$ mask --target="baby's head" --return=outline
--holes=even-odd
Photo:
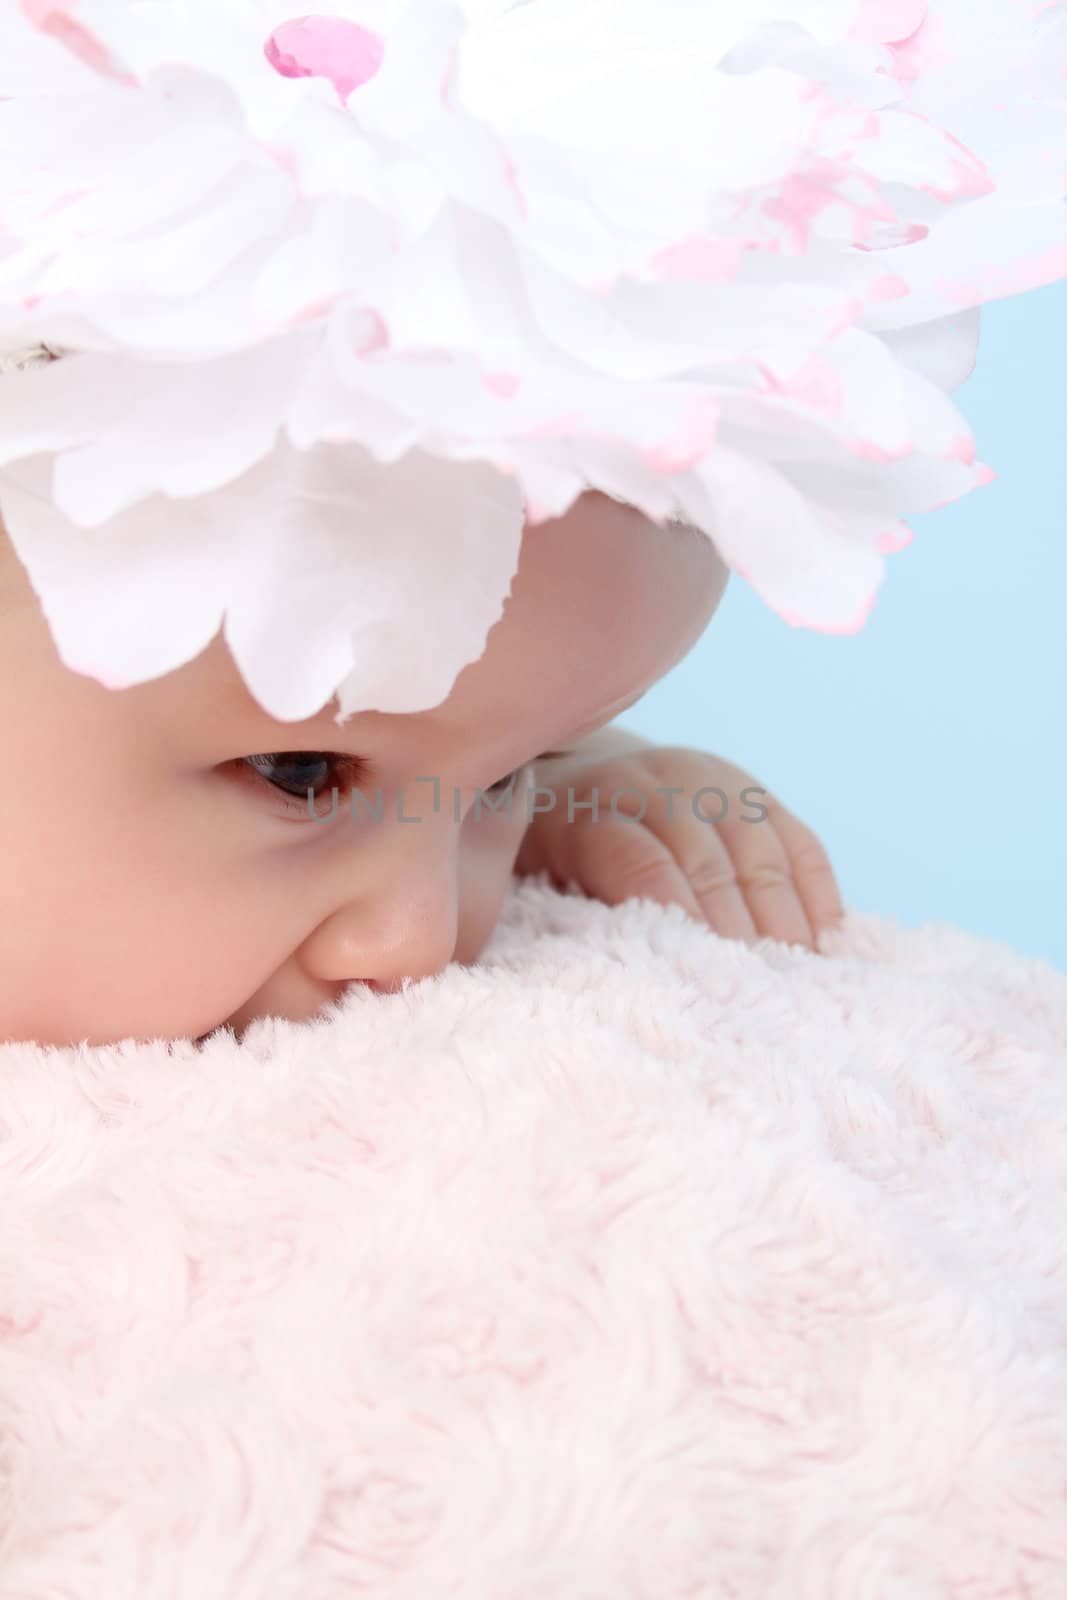
[[[220,631],[206,651],[178,671],[136,687],[113,691],[63,666],[23,567],[0,528],[0,705],[10,766],[0,794],[2,928],[0,932],[0,1040],[103,1044],[125,1038],[190,1038],[262,1016],[310,1019],[355,979],[385,990],[477,956],[492,930],[528,817],[521,792],[508,812],[475,805],[475,797],[548,749],[560,749],[609,721],[684,657],[705,628],[724,590],[727,573],[704,533],[678,524],[660,529],[634,509],[595,493],[583,495],[562,518],[526,530],[510,596],[480,659],[463,669],[444,703],[418,714],[357,713],[339,729],[332,700],[314,718],[285,724],[268,716],[246,690]],[[321,814],[329,817],[331,788],[340,790],[335,816],[319,822],[308,815],[307,788],[322,793]],[[353,813],[348,785],[367,797]],[[419,623],[413,618],[411,649],[419,649]],[[381,789],[381,821],[371,812]]]

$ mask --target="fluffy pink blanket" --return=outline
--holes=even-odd
[[[384,998],[355,987],[321,1023],[258,1023],[246,1040],[57,1051],[0,1047],[0,1598],[7,1600],[1004,1600],[1067,1597],[1067,976],[944,926],[913,931],[855,912],[817,955],[768,943],[752,951],[646,902],[612,909],[530,882],[517,888],[485,961]]]

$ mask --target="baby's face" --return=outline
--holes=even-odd
[[[726,572],[706,537],[694,530],[657,528],[634,510],[589,493],[561,519],[527,530],[511,595],[480,659],[463,670],[446,701],[431,711],[411,715],[360,714],[337,726],[332,702],[311,720],[283,724],[265,714],[247,692],[220,634],[196,661],[152,683],[114,692],[63,667],[22,568],[8,547],[0,551],[0,698],[8,766],[0,797],[3,857],[0,861],[0,1040],[101,1044],[125,1038],[194,1038],[228,1022],[238,1031],[257,1016],[311,1019],[356,979],[384,990],[477,957],[493,929],[528,816],[518,785],[510,815],[475,806],[475,796],[543,752],[563,748],[609,721],[685,655],[704,629],[725,588]],[[331,753],[362,759],[358,820]],[[341,791],[332,821],[309,817],[307,788],[321,792],[320,815],[329,816],[332,787]],[[369,810],[382,789],[381,821]]]

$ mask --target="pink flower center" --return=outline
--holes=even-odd
[[[325,77],[333,83],[343,103],[352,90],[375,76],[384,58],[384,43],[380,36],[352,21],[336,17],[306,16],[281,23],[268,37],[265,47],[266,60],[282,75],[290,78],[307,77]]]

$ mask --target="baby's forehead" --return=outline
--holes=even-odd
[[[221,629],[205,650],[178,670],[130,689],[111,690],[60,666],[35,595],[14,550],[0,532],[0,611],[6,595],[27,600],[43,667],[56,681],[54,703],[150,748],[188,752],[192,761],[218,761],[237,754],[274,750],[353,748],[366,741],[400,757],[420,748],[440,755],[485,749],[487,760],[525,738],[546,748],[575,735],[578,726],[608,721],[665,672],[679,656],[678,636],[711,546],[700,530],[656,526],[632,509],[602,496],[584,496],[565,517],[526,530],[512,589],[478,659],[463,667],[442,704],[407,716],[365,710],[338,724],[336,697],[307,720],[279,722],[253,699]],[[430,616],[409,629],[412,649],[422,649],[435,624]]]
[[[712,543],[701,530],[680,523],[660,527],[635,508],[595,493],[583,496],[565,517],[526,530],[522,543],[519,567],[505,611],[532,638],[567,649],[616,650],[629,654],[637,671],[647,657],[658,658],[671,631],[683,627],[718,597],[724,568]]]
[[[363,709],[338,724],[336,696],[311,717],[286,723],[271,717],[250,694],[221,631],[197,660],[157,683],[154,699],[161,718],[191,727],[198,739],[222,746],[238,741],[252,749],[348,748],[364,744],[391,760],[420,749],[441,754],[503,744],[528,730],[533,743],[567,737],[579,723],[601,720],[619,701],[633,697],[633,637],[645,631],[633,612],[638,599],[625,559],[607,579],[582,547],[582,529],[566,539],[546,528],[530,530],[537,547],[524,556],[499,620],[490,628],[481,657],[463,667],[440,705],[404,715]],[[412,650],[423,648],[436,619],[425,616],[408,630]]]

